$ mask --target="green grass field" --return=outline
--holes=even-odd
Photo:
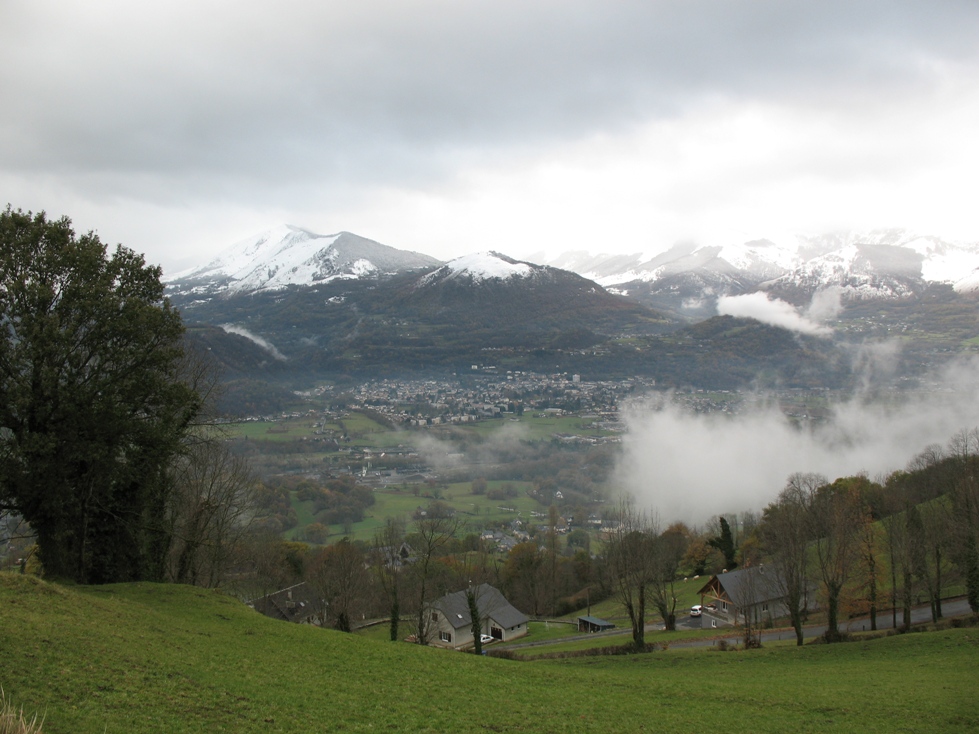
[[[67,588],[20,576],[0,575],[0,682],[10,702],[45,716],[45,733],[398,731],[465,732],[687,732],[720,727],[729,732],[942,732],[975,730],[979,723],[974,665],[979,649],[979,631],[968,628],[831,646],[774,647],[748,652],[669,651],[635,656],[520,662],[474,656],[281,623],[262,617],[221,593],[189,587],[144,584]]]
[[[447,488],[439,491],[439,499],[454,509],[465,524],[482,526],[508,521],[519,518],[525,522],[545,523],[545,518],[532,516],[533,512],[544,513],[547,509],[526,495],[526,490],[532,486],[529,482],[512,482],[492,481],[487,483],[489,488],[511,485],[517,490],[518,497],[502,500],[490,500],[484,495],[475,497],[471,492],[471,483],[450,484]],[[367,509],[363,520],[351,525],[349,537],[354,540],[371,541],[377,530],[383,526],[387,518],[410,518],[419,507],[423,508],[434,499],[422,493],[428,493],[428,488],[419,487],[419,494],[415,495],[411,487],[392,486],[374,491],[375,504]],[[311,503],[294,500],[293,505],[297,510],[298,525],[291,535],[299,533],[304,526],[313,521]],[[345,536],[343,525],[330,525],[329,544]],[[469,530],[464,527],[459,534],[464,535]]]

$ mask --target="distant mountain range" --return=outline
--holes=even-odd
[[[246,373],[270,375],[299,370],[310,372],[407,371],[423,369],[458,370],[505,360],[523,364],[535,350],[543,369],[554,370],[553,355],[565,349],[587,349],[617,336],[643,336],[671,331],[678,323],[639,303],[608,292],[603,287],[570,271],[520,261],[492,252],[469,255],[444,264],[416,253],[402,252],[348,233],[322,236],[287,225],[239,243],[207,264],[170,277],[167,295],[194,327],[194,336],[237,375],[243,365],[252,365]],[[200,327],[221,326],[223,335]],[[234,357],[236,343],[242,354]]]
[[[322,235],[285,224],[238,243],[208,263],[169,277],[167,294],[193,327],[193,338],[239,378],[277,379],[286,374],[388,373],[425,370],[466,370],[486,364],[541,371],[572,370],[594,376],[648,374],[670,385],[690,384],[736,386],[761,378],[773,384],[842,385],[847,380],[845,339],[881,338],[889,333],[888,320],[900,319],[901,334],[929,333],[914,356],[917,371],[938,352],[953,353],[978,334],[973,293],[979,289],[979,247],[893,232],[802,239],[791,249],[766,240],[721,247],[677,246],[663,253],[607,256],[567,253],[544,264],[516,260],[496,252],[475,253],[443,263],[425,255],[398,250],[350,233]],[[797,306],[800,314],[817,293],[831,289],[852,315],[845,329],[786,332],[779,327],[718,315],[717,299],[762,291]],[[899,303],[884,310],[872,304]]]
[[[878,230],[869,232],[799,238],[789,245],[763,240],[720,246],[677,245],[664,252],[615,255],[568,252],[553,258],[531,257],[532,261],[560,270],[573,272],[616,294],[627,296],[652,307],[695,318],[711,315],[717,298],[762,290],[792,303],[807,303],[818,290],[838,289],[844,301],[902,297],[922,292],[929,283],[949,283],[959,292],[979,291],[979,243],[961,244],[899,230]],[[530,262],[520,263],[496,252],[464,256],[446,264],[424,254],[399,250],[347,232],[323,236],[295,226],[281,225],[235,244],[209,263],[169,277],[172,292],[195,293],[201,296],[281,290],[293,286],[310,286],[338,280],[368,279],[440,268],[428,276],[430,280],[465,278],[481,281],[543,276]]]
[[[931,283],[948,283],[959,293],[979,290],[979,243],[965,244],[948,242],[935,237],[917,235],[901,230],[879,230],[870,232],[800,238],[789,246],[764,240],[721,246],[678,245],[665,252],[653,254],[610,255],[570,252],[551,259],[539,258],[548,264],[577,272],[614,292],[632,297],[653,306],[696,317],[709,315],[717,298],[762,290],[796,304],[807,303],[818,290],[838,288],[844,301],[902,297],[922,292]]]

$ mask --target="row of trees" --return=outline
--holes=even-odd
[[[896,472],[874,483],[864,476],[842,478],[831,483],[818,474],[793,474],[775,502],[765,509],[750,555],[772,562],[800,645],[806,600],[816,585],[825,601],[828,623],[827,639],[839,639],[840,602],[846,593],[858,600],[860,610],[869,613],[872,630],[876,628],[879,609],[889,603],[896,628],[898,607],[902,610],[902,624],[909,627],[911,606],[923,594],[929,601],[935,622],[942,616],[941,597],[949,576],[956,573],[965,586],[971,610],[979,611],[979,431],[960,432],[945,448],[933,446],[913,460],[906,471]],[[889,588],[889,599],[881,592]]]
[[[705,531],[697,534],[678,522],[662,530],[654,517],[628,504],[619,507],[605,541],[597,578],[622,605],[631,622],[634,644],[641,649],[644,643],[644,625],[651,607],[671,630],[676,618],[674,583],[682,575],[765,565],[774,571],[765,577],[773,580],[801,646],[807,612],[817,599],[826,613],[829,641],[840,639],[840,618],[848,612],[869,614],[872,629],[876,629],[879,610],[889,606],[896,628],[900,609],[902,626],[909,627],[912,605],[923,597],[929,601],[935,622],[942,617],[942,595],[952,582],[964,585],[972,611],[979,612],[979,430],[959,432],[944,449],[934,445],[911,461],[907,469],[873,481],[862,475],[841,478],[831,482],[819,474],[795,474],[760,517],[748,512],[733,518],[716,517]],[[750,573],[740,591],[750,596],[761,592]],[[751,637],[755,620],[745,613],[746,639]],[[735,606],[750,608],[756,599],[734,599]]]

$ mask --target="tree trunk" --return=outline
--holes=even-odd
[[[796,636],[797,646],[802,646],[804,643],[804,635],[802,614],[797,605],[792,611],[790,615],[792,623]]]
[[[977,545],[975,537],[969,539],[967,551],[966,568],[966,577],[967,597],[971,611],[975,614],[979,614],[979,549]]]
[[[636,649],[641,651],[645,646],[645,604],[643,600],[640,600],[638,617],[633,623],[633,636]]]
[[[828,642],[836,642],[840,640],[841,636],[839,630],[838,616],[839,606],[839,599],[840,589],[831,586],[827,591],[827,609],[828,617],[827,622],[828,628],[826,632],[825,637]]]
[[[910,571],[905,570],[904,574],[903,607],[902,630],[909,631],[911,627],[911,609],[912,605],[911,601],[912,593],[912,580]]]
[[[399,616],[400,612],[398,596],[395,596],[392,601],[391,608],[390,633],[390,641],[398,641]]]

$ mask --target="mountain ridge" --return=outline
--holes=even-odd
[[[440,261],[427,255],[397,249],[345,231],[330,235],[321,235],[293,225],[279,225],[251,237],[241,240],[220,253],[207,264],[185,270],[166,279],[171,290],[204,294],[233,293],[282,290],[291,286],[314,285],[340,279],[355,279],[436,266]]]
[[[581,250],[541,259],[548,264],[555,264],[590,278],[612,292],[630,296],[648,305],[688,317],[701,318],[709,316],[718,297],[742,295],[760,290],[799,304],[827,288],[839,289],[844,301],[899,298],[922,293],[930,283],[949,283],[960,293],[979,290],[979,243],[949,242],[938,237],[897,229],[876,230],[797,237],[789,246],[764,239],[737,243],[701,246],[684,242],[653,256],[648,253],[597,255]]]

